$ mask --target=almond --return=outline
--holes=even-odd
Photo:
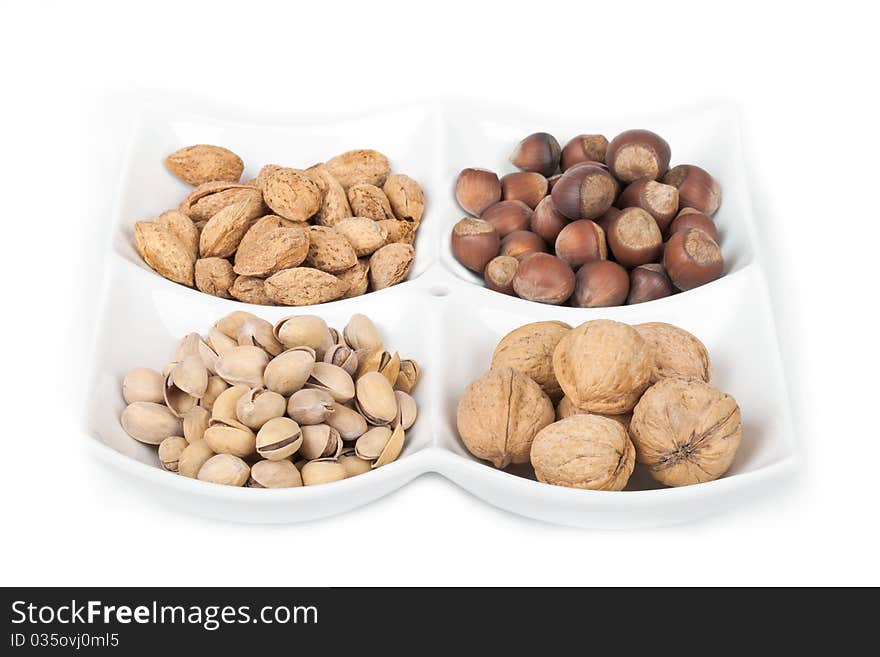
[[[368,276],[369,268],[369,264],[367,259],[359,259],[355,266],[336,274],[337,277],[348,285],[348,290],[342,298],[349,298],[365,294],[368,288],[369,282]]]
[[[261,207],[254,207],[252,200],[246,200],[226,207],[215,214],[204,227],[200,236],[199,249],[201,257],[229,257],[235,252],[240,242],[254,220],[259,214]]]
[[[373,290],[379,290],[395,284],[406,278],[412,266],[414,258],[414,248],[408,244],[396,243],[383,246],[371,256],[369,264],[369,272],[370,282]]]
[[[165,163],[169,170],[180,179],[189,184],[196,186],[206,182],[215,181],[225,181],[238,182],[243,172],[244,166],[241,158],[231,151],[221,147],[210,145],[194,145],[178,150],[167,157]]]
[[[325,226],[333,226],[340,220],[352,216],[352,212],[346,192],[336,179],[332,176],[324,164],[317,164],[305,171],[324,189],[324,195],[321,207],[315,217],[318,224]]]
[[[208,257],[197,260],[195,264],[195,286],[202,292],[223,298],[230,298],[229,289],[233,283],[235,278],[231,263],[224,258],[216,257]]]
[[[268,215],[258,220],[247,232],[242,239],[235,254],[234,271],[241,275],[266,277],[282,269],[299,266],[309,253],[309,235],[304,224],[290,224],[285,220],[274,215]]]
[[[383,186],[383,190],[389,201],[394,214],[397,219],[414,222],[418,224],[421,220],[424,211],[425,201],[423,190],[415,180],[403,174],[393,174],[388,176]]]
[[[376,223],[382,227],[387,233],[387,242],[392,243],[403,242],[401,243],[412,244],[414,240],[417,224],[413,222],[400,220],[383,220]]]
[[[388,199],[382,189],[370,184],[360,183],[349,187],[348,192],[348,199],[355,216],[366,217],[377,221],[395,218]]]
[[[364,217],[349,217],[338,222],[333,228],[343,235],[353,248],[358,258],[370,255],[386,243],[388,236],[386,229],[382,227],[380,223]]]
[[[248,185],[224,182],[209,182],[201,185],[194,189],[184,200],[179,207],[180,211],[187,215],[195,222],[209,219],[223,208],[235,203],[247,200],[262,206],[262,194],[260,190]]]
[[[336,273],[352,267],[356,264],[357,258],[355,251],[344,236],[333,228],[322,226],[309,226],[309,249],[306,263],[311,267],[330,273]]]
[[[165,228],[175,235],[181,243],[192,255],[193,259],[198,258],[199,230],[189,217],[182,212],[176,209],[172,209],[162,213],[154,222]]]
[[[134,225],[135,245],[138,252],[146,263],[158,273],[169,280],[192,287],[194,283],[194,265],[195,259],[190,252],[170,230],[152,221],[140,221]]]
[[[265,204],[277,214],[285,218],[295,221],[305,222],[320,209],[323,195],[319,186],[305,171],[287,168],[277,168],[269,171],[261,181],[261,187]]]
[[[270,299],[279,304],[293,306],[300,306],[324,303],[341,297],[347,292],[347,284],[332,274],[308,267],[298,267],[282,270],[265,280],[265,290]]]
[[[390,164],[388,158],[375,150],[353,150],[341,154],[327,161],[325,165],[330,173],[339,183],[342,187],[346,189],[359,183],[365,183],[379,186],[383,185],[390,172]]]
[[[273,305],[273,301],[267,294],[265,288],[265,281],[261,278],[249,276],[238,276],[233,283],[229,291],[232,297],[242,302],[260,305]]]

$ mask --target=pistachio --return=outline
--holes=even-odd
[[[275,337],[272,324],[267,321],[260,318],[254,317],[243,322],[237,331],[236,338],[238,345],[243,346],[256,346],[261,348],[267,352],[270,356],[276,356],[282,352],[284,348],[280,342]]]
[[[345,344],[334,344],[325,352],[323,361],[340,367],[350,375],[354,376],[357,370],[358,364],[358,358],[357,353]]]
[[[207,460],[198,472],[198,479],[212,483],[236,486],[242,486],[247,482],[250,472],[249,466],[239,457],[229,454],[217,454]]]
[[[201,406],[196,406],[183,415],[183,435],[188,443],[192,443],[202,439],[210,421],[210,412],[205,408]]]
[[[407,393],[411,393],[418,381],[420,376],[420,369],[417,362],[411,359],[405,359],[400,361],[399,373],[395,385],[395,389]]]
[[[314,350],[316,354],[323,354],[324,350],[332,343],[327,324],[322,318],[311,315],[287,316],[278,321],[274,328],[274,335],[285,347],[290,348],[305,346]]]
[[[226,419],[230,419],[234,420],[237,416],[236,411],[238,401],[240,397],[248,393],[250,389],[247,386],[239,384],[228,388],[221,393],[216,399],[211,410],[211,421],[221,421]]]
[[[339,367],[328,363],[315,362],[311,374],[305,383],[305,387],[327,391],[336,401],[346,403],[355,397],[355,386],[351,376],[346,371]]]
[[[209,377],[206,390],[204,394],[199,401],[199,405],[209,411],[211,410],[218,396],[224,391],[229,388],[229,384],[219,376],[215,375]]]
[[[166,378],[164,397],[165,404],[170,411],[176,416],[181,417],[189,410],[198,404],[198,399],[174,385],[172,379],[172,375],[177,366],[176,364],[171,370]]]
[[[377,468],[387,464],[397,459],[403,448],[405,437],[405,433],[401,425],[398,425],[393,431],[391,436],[382,452],[377,460],[373,463],[372,467]]]
[[[233,338],[228,336],[215,326],[210,331],[208,337],[208,344],[213,350],[217,354],[221,356],[227,351],[233,347],[238,346],[237,341]]]
[[[180,455],[178,461],[178,473],[184,476],[192,478],[196,478],[203,464],[215,454],[204,439],[194,441],[187,446]]]
[[[178,467],[179,459],[184,450],[188,445],[187,441],[182,437],[178,436],[172,436],[163,440],[160,444],[158,450],[158,456],[162,467],[171,472],[178,472]]]
[[[124,430],[132,437],[139,441],[147,444],[158,445],[167,437],[180,435],[182,428],[181,420],[167,406],[152,402],[134,402],[126,407],[121,416],[121,423]]]
[[[254,464],[250,470],[250,475],[246,485],[253,488],[281,488],[302,486],[302,478],[298,469],[288,460],[275,461],[261,460]]]
[[[329,483],[342,480],[346,478],[346,470],[343,465],[332,459],[311,460],[303,465],[301,473],[303,484],[307,486]]]
[[[393,431],[389,428],[384,426],[370,429],[357,439],[355,446],[356,454],[361,458],[370,461],[374,461],[379,458],[392,436]]]
[[[218,357],[216,350],[206,343],[198,333],[189,333],[181,339],[171,362],[178,363],[184,361],[187,357],[196,355],[200,357],[209,374],[215,374]]]
[[[230,454],[241,457],[245,457],[254,453],[256,446],[254,433],[246,426],[234,420],[226,419],[224,420],[212,420],[211,425],[204,431],[204,439],[212,450],[218,454]]]
[[[256,449],[258,454],[264,458],[275,461],[285,459],[300,450],[304,443],[304,433],[296,422],[286,417],[276,417],[267,421],[260,429],[256,436]]]
[[[338,431],[343,440],[354,440],[366,432],[368,428],[367,421],[361,414],[354,410],[340,404],[333,404],[328,410],[325,423]]]
[[[396,383],[400,369],[400,358],[398,353],[396,352],[392,355],[387,352],[383,352],[380,362],[378,372],[384,376],[392,386]]]
[[[185,357],[181,362],[176,365],[169,375],[169,380],[172,385],[181,391],[184,392],[197,399],[201,398],[206,393],[208,378],[208,370],[200,355],[196,354]]]
[[[368,422],[374,425],[387,425],[394,421],[398,414],[397,401],[395,394],[390,382],[379,372],[368,372],[358,379],[356,386],[356,401],[358,409]]]
[[[323,423],[328,415],[328,411],[334,403],[333,397],[326,391],[315,389],[302,389],[292,394],[287,403],[287,415],[301,425],[311,425]]]
[[[158,372],[149,368],[134,368],[127,373],[123,381],[122,392],[124,400],[129,404],[136,402],[143,402],[164,403],[164,377]]]
[[[344,467],[347,477],[350,477],[371,471],[371,462],[358,456],[353,448],[347,448],[338,458],[338,463]]]
[[[302,443],[300,450],[301,456],[309,460],[321,458],[335,458],[341,452],[343,444],[339,432],[335,429],[325,424],[309,425],[301,427],[302,435]]]
[[[362,314],[355,314],[350,319],[343,332],[345,342],[353,349],[357,351],[368,351],[381,350],[383,346],[382,340],[378,331],[374,323],[366,316]]]
[[[290,395],[303,387],[313,371],[315,364],[315,351],[309,347],[295,347],[284,352],[273,358],[265,368],[264,379],[267,388],[282,395]]]
[[[218,330],[232,340],[236,340],[240,327],[247,321],[260,319],[249,312],[241,311],[235,311],[215,322],[214,328]]]
[[[397,401],[398,413],[395,422],[400,425],[405,430],[409,430],[414,424],[417,418],[418,408],[416,403],[412,396],[405,392],[396,389],[395,396]]]
[[[263,373],[269,361],[269,356],[263,349],[255,346],[238,346],[227,351],[221,356],[217,366],[217,374],[232,385],[242,384],[251,388],[263,386]]]
[[[239,421],[249,428],[256,431],[273,418],[279,418],[284,415],[287,403],[284,397],[276,392],[261,387],[252,389],[237,400],[236,407],[236,416]]]

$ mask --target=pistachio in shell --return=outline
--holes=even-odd
[[[204,433],[204,439],[212,450],[218,454],[230,454],[240,457],[246,457],[252,455],[256,450],[255,435],[253,431],[236,420],[227,419],[223,420],[213,420]]]
[[[323,390],[327,392],[338,402],[346,403],[355,397],[355,384],[350,375],[340,367],[331,364],[320,362],[315,362],[310,375],[305,383],[305,387],[315,389]]]
[[[134,402],[126,407],[121,416],[121,425],[128,435],[143,443],[154,445],[158,445],[167,437],[180,435],[182,431],[182,421],[167,406],[153,402]]]
[[[239,331],[242,325],[247,321],[260,320],[257,316],[251,313],[244,311],[234,311],[215,322],[214,328],[232,340],[236,340]]]
[[[374,469],[385,465],[397,459],[401,453],[404,446],[405,438],[405,433],[401,425],[397,425],[393,430],[391,436],[385,446],[378,458],[372,465]]]
[[[356,454],[361,458],[372,462],[379,458],[391,438],[393,431],[389,427],[382,426],[372,428],[367,431],[357,439],[355,446]]]
[[[260,318],[254,317],[253,319],[249,319],[242,323],[237,332],[236,339],[240,346],[256,346],[261,348],[267,352],[270,356],[276,356],[284,350],[283,346],[275,337],[272,324],[267,321]]]
[[[356,351],[370,351],[381,350],[384,346],[379,332],[377,328],[370,318],[365,315],[357,313],[351,316],[343,331],[343,336],[345,341],[350,347]]]
[[[287,404],[287,415],[301,425],[312,425],[324,423],[334,402],[333,398],[327,391],[315,389],[301,389],[291,395]]]
[[[211,417],[209,410],[202,406],[195,406],[183,415],[183,435],[188,443],[192,443],[202,439],[205,431],[209,425]]]
[[[274,335],[285,347],[290,348],[306,346],[314,350],[316,354],[324,352],[331,342],[328,326],[323,318],[313,315],[296,315],[284,317],[274,325]]]
[[[159,444],[158,453],[159,460],[162,468],[171,472],[177,472],[179,460],[180,456],[188,445],[187,441],[183,437],[177,436],[172,436],[165,439]]]
[[[310,378],[316,365],[315,358],[315,352],[309,347],[304,346],[288,349],[271,360],[265,368],[264,376],[265,386],[269,389],[281,395],[288,396],[301,389]]]
[[[343,440],[355,440],[368,430],[368,424],[365,418],[361,414],[354,410],[338,403],[334,403],[328,410],[326,416],[325,423],[338,431]]]
[[[395,390],[395,395],[397,403],[398,411],[395,423],[400,424],[404,430],[409,430],[414,424],[417,418],[418,412],[418,407],[414,398],[407,393],[400,390]]]
[[[243,395],[248,394],[250,388],[241,384],[237,384],[226,389],[218,396],[213,405],[211,412],[211,422],[218,421],[233,420],[237,422],[237,402]]]
[[[299,450],[303,444],[304,438],[303,433],[297,423],[288,417],[276,417],[267,421],[259,430],[256,436],[256,451],[263,458],[274,461],[288,458]]]
[[[278,418],[284,415],[287,405],[287,401],[281,394],[264,388],[255,388],[238,398],[236,405],[236,417],[242,424],[255,431],[259,430],[263,425],[274,418]]]
[[[252,465],[250,469],[250,475],[246,485],[253,488],[278,488],[297,487],[303,485],[302,478],[298,469],[288,460],[261,460]]]
[[[185,358],[175,366],[168,377],[169,383],[181,391],[197,399],[201,398],[207,390],[208,378],[208,371],[200,355],[192,355]]]
[[[416,360],[410,359],[402,359],[400,362],[398,376],[395,384],[395,389],[410,394],[417,384],[420,377],[420,368]]]
[[[200,469],[198,473],[198,480],[219,484],[235,486],[243,486],[248,480],[250,473],[250,468],[245,461],[235,455],[223,453],[215,455],[208,459]]]
[[[369,372],[360,377],[356,384],[356,398],[357,408],[369,423],[378,426],[391,424],[398,416],[397,400],[392,386],[388,379],[379,372]]]
[[[178,461],[178,473],[189,478],[196,478],[199,471],[206,461],[214,455],[214,453],[203,438],[189,444],[180,455]]]
[[[302,426],[302,444],[300,448],[300,455],[308,460],[323,458],[335,458],[342,451],[342,439],[338,431],[326,424]]]
[[[354,448],[348,448],[341,453],[337,460],[345,469],[347,477],[351,477],[371,471],[372,465],[371,461],[362,458],[357,455]]]
[[[139,367],[129,371],[124,378],[122,388],[122,395],[127,404],[138,402],[164,403],[164,377],[158,372],[152,369]]]
[[[263,374],[269,362],[269,356],[266,351],[259,347],[247,345],[249,346],[238,346],[228,350],[220,357],[217,367],[217,374],[232,385],[242,384],[250,388],[263,387]]]
[[[302,466],[301,473],[303,484],[307,486],[324,484],[342,480],[347,476],[346,469],[334,459],[318,459],[307,462]]]

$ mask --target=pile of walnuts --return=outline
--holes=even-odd
[[[725,473],[733,461],[741,438],[740,411],[735,399],[710,385],[710,360],[705,346],[689,332],[670,324],[655,322],[632,326],[611,320],[592,320],[575,328],[558,321],[535,322],[518,328],[503,338],[494,352],[490,371],[467,387],[458,405],[457,424],[463,443],[473,455],[503,469],[510,464],[531,463],[538,481],[567,487],[598,490],[624,490],[638,460],[658,482],[674,487],[712,481]]]
[[[297,306],[316,304],[356,296],[396,284],[407,277],[414,260],[413,242],[426,205],[420,185],[404,174],[392,174],[388,158],[374,150],[352,150],[304,170],[270,164],[263,167],[255,178],[240,182],[244,167],[241,158],[227,149],[207,144],[183,148],[166,158],[167,169],[194,188],[176,209],[168,210],[153,220],[137,222],[134,227],[136,249],[146,263],[165,278],[212,295],[256,304]]]

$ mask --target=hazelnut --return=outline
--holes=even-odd
[[[656,180],[662,176],[668,169],[671,153],[669,144],[658,135],[650,131],[637,129],[625,131],[614,138],[609,144],[606,153],[605,162],[615,177],[620,181],[630,183],[642,178]]]
[[[588,262],[581,266],[576,275],[575,291],[571,298],[571,305],[577,307],[606,307],[623,305],[627,297],[630,283],[627,271],[620,265],[614,262],[606,260]]]
[[[621,213],[620,209],[611,206],[604,214],[595,219],[596,223],[607,233],[609,231],[612,221]]]
[[[608,244],[616,260],[625,267],[631,268],[639,265],[659,261],[663,250],[662,235],[656,221],[650,214],[641,208],[631,207],[623,210],[612,222],[607,235]]]
[[[532,232],[527,230],[511,232],[501,240],[500,249],[500,255],[505,256],[511,256],[519,260],[532,253],[547,252],[547,245],[541,237]]]
[[[720,186],[710,174],[700,167],[693,165],[678,165],[667,172],[663,177],[662,182],[678,189],[680,202],[682,206],[692,207],[700,212],[711,216],[717,211],[721,201],[721,193]]]
[[[618,199],[617,204],[620,208],[635,207],[640,207],[649,213],[655,220],[660,230],[664,232],[677,213],[679,206],[678,190],[674,187],[648,179],[641,179],[632,183],[625,188]]]
[[[509,161],[515,166],[523,171],[539,173],[543,176],[549,176],[555,172],[559,164],[561,150],[558,141],[551,135],[547,133],[534,133],[521,141],[516,147],[510,156]]]
[[[697,379],[708,382],[712,376],[708,351],[701,341],[689,332],[671,324],[660,322],[650,322],[633,326],[645,340],[653,352],[652,384],[664,378],[676,377]]]
[[[493,225],[498,232],[499,236],[503,238],[511,232],[528,229],[532,215],[532,209],[522,202],[515,200],[506,200],[495,203],[483,212],[481,219],[487,221]]]
[[[503,468],[512,463],[528,463],[534,434],[555,420],[555,411],[550,400],[533,380],[526,375],[509,367],[491,370],[466,388],[459,402],[457,410],[457,427],[465,447],[478,458],[490,461],[498,468]]]
[[[508,174],[502,177],[500,181],[502,189],[502,199],[506,201],[516,200],[524,203],[533,210],[548,193],[548,183],[546,178],[538,173],[522,171]]]
[[[489,261],[497,255],[500,245],[500,238],[493,225],[480,219],[464,218],[453,227],[451,242],[452,253],[462,265],[476,272],[482,272]]]
[[[564,303],[572,294],[575,284],[574,272],[565,262],[554,256],[544,253],[532,253],[521,260],[513,279],[513,288],[518,296],[527,300],[556,305]]]
[[[530,230],[539,236],[549,244],[554,244],[559,233],[565,225],[569,223],[569,219],[559,212],[554,203],[551,196],[546,196],[538,205],[535,209],[531,217],[530,224]]]
[[[727,471],[734,459],[741,439],[741,414],[735,399],[704,382],[696,379],[666,378],[648,388],[634,409],[630,429],[630,434],[636,450],[636,458],[657,481],[672,487],[700,483],[717,479]]]
[[[560,231],[555,242],[556,255],[575,269],[587,262],[607,259],[607,251],[605,233],[599,225],[592,221],[585,219],[571,222]]]
[[[497,256],[490,261],[486,266],[483,273],[486,284],[488,288],[494,291],[510,295],[514,295],[513,284],[513,279],[519,265],[519,261],[515,258],[511,256]]]
[[[618,182],[602,167],[595,164],[581,164],[568,169],[554,186],[552,192],[553,201],[560,212],[569,219],[593,219],[601,215],[611,207],[619,190]]]
[[[555,174],[549,177],[548,178],[548,194],[549,194],[556,182],[563,176],[560,172],[559,174]]]
[[[713,240],[718,241],[718,232],[713,220],[707,215],[691,208],[684,208],[678,215],[668,226],[667,233],[670,236],[679,231],[688,228],[699,228],[709,235]]]
[[[538,384],[551,400],[558,400],[563,396],[553,371],[552,362],[553,351],[560,340],[572,327],[566,323],[559,321],[541,321],[524,325],[508,333],[498,344],[493,354],[491,365],[491,369],[510,367],[528,376]]]
[[[721,277],[724,265],[723,258],[718,244],[705,232],[697,228],[688,228],[674,233],[665,246],[663,264],[673,284],[680,290],[689,290]]]
[[[630,273],[629,293],[626,300],[626,304],[635,304],[667,297],[673,294],[675,290],[661,263],[650,263],[634,268]]]
[[[602,135],[578,135],[570,140],[565,146],[562,151],[561,158],[561,168],[563,172],[577,164],[585,162],[596,162],[604,164],[606,151],[608,146],[608,140]]]
[[[480,216],[487,208],[501,199],[501,186],[497,174],[486,169],[476,168],[466,168],[461,171],[457,179],[455,187],[455,197],[461,208],[470,214]]]

